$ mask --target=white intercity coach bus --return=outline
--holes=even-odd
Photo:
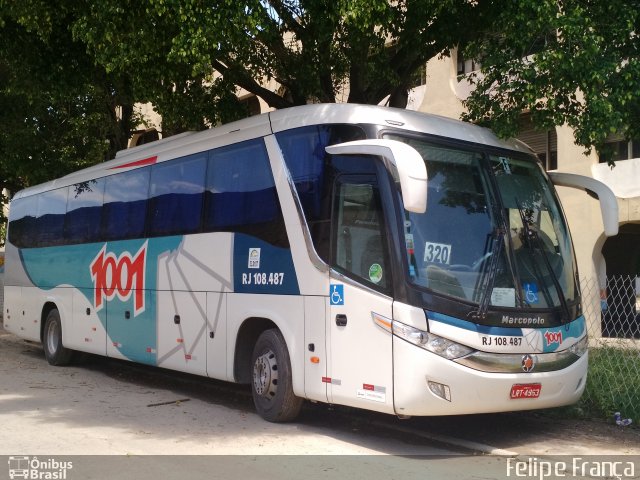
[[[250,385],[258,413],[268,421],[294,420],[304,399],[353,406],[401,416],[459,414],[544,408],[576,402],[585,387],[587,368],[587,337],[573,250],[567,224],[551,181],[596,192],[600,199],[607,234],[617,230],[617,205],[610,189],[592,179],[566,174],[547,174],[528,148],[519,142],[502,142],[486,129],[453,120],[383,107],[333,104],[304,106],[272,112],[202,132],[183,134],[120,152],[116,159],[17,193],[11,203],[6,251],[4,329],[26,339],[41,342],[49,364],[68,364],[74,351],[88,352]]]

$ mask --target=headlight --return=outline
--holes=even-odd
[[[394,321],[392,326],[393,334],[413,344],[438,355],[451,360],[462,357],[475,351],[468,347],[416,328]]]
[[[585,335],[582,339],[575,344],[571,346],[568,350],[572,353],[579,357],[583,356],[587,351],[588,349],[588,335]]]

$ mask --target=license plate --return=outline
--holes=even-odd
[[[539,398],[541,391],[541,383],[536,383],[534,384],[516,384],[512,386],[510,394],[510,399],[524,399]]]

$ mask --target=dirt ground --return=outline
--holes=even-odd
[[[28,344],[0,328],[0,455],[32,454],[133,455],[191,454],[246,455],[455,455],[461,451],[518,455],[640,455],[640,428],[620,428],[612,423],[576,420],[536,413],[513,413],[457,417],[417,418],[401,421],[391,416],[307,403],[298,422],[287,424],[268,423],[256,416],[247,387],[86,355],[79,364],[66,367],[51,367],[45,360],[40,345]]]
[[[130,455],[191,454],[242,455],[371,454],[424,455],[450,452],[423,442],[409,444],[401,441],[362,435],[359,430],[344,426],[335,429],[312,420],[288,424],[274,424],[264,421],[254,413],[251,398],[246,388],[221,382],[96,357],[88,356],[78,366],[54,367],[47,364],[40,346],[27,343],[0,329],[0,455],[32,454],[99,455],[109,454]]]

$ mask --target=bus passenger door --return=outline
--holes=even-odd
[[[375,175],[341,175],[336,179],[333,196],[332,227],[332,269],[329,296],[328,340],[329,366],[326,381],[329,385],[329,398],[331,402],[384,412],[393,413],[392,339],[390,331],[384,327],[391,324],[392,312],[391,282],[388,250],[385,235],[382,204]]]

